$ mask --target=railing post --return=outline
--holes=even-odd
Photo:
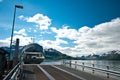
[[[67,61],[65,59],[64,64],[65,67],[67,63],[66,64]]]
[[[70,69],[71,67],[71,59],[69,63]]]
[[[107,72],[107,78],[109,78],[109,72]],[[105,66],[107,67],[107,70],[109,70],[109,66]]]
[[[75,61],[75,69],[77,69],[77,61]]]
[[[92,71],[93,75],[95,70],[94,69],[95,65],[93,63],[92,65],[93,69]]]
[[[63,60],[63,66],[66,66],[67,62],[66,64],[66,60]]]
[[[84,72],[84,62],[81,64],[83,64],[82,69]]]
[[[64,65],[65,64],[64,59],[62,63]]]

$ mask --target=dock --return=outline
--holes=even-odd
[[[23,62],[19,62],[3,79],[1,80],[119,80],[119,78],[118,79],[117,76],[119,77],[119,76],[120,73],[118,72],[113,71],[109,70],[105,70],[97,68],[80,65],[75,64],[71,63],[64,63],[64,64],[62,63],[58,64],[50,62],[44,62],[41,64],[24,64]],[[103,74],[105,75],[101,75],[97,73],[97,69],[98,70],[105,72]],[[91,69],[90,73],[87,69],[86,69],[87,67]],[[116,78],[114,78],[113,79],[112,74],[116,75]]]
[[[85,72],[78,70],[73,69],[68,67],[66,67],[62,65],[48,65],[32,64],[25,64],[24,63],[23,68],[22,80],[112,80],[112,79],[104,77],[99,75],[95,75]]]

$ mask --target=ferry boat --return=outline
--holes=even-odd
[[[44,58],[45,60],[44,54],[43,47],[38,44],[34,43],[27,45],[23,48],[22,54],[23,56],[23,62],[26,64],[41,64],[39,63],[43,62]]]

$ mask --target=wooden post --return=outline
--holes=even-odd
[[[95,70],[94,69],[95,65],[93,64],[92,63],[93,69],[92,71],[93,75]]]
[[[109,78],[109,72],[107,72],[107,78]],[[109,66],[105,66],[107,67],[107,70],[109,70]]]
[[[64,66],[66,66],[66,59],[64,62]]]
[[[84,62],[81,64],[83,64],[82,69],[84,72]]]
[[[64,59],[62,64],[65,65]]]
[[[71,59],[69,63],[70,67],[71,69]]]
[[[77,61],[75,61],[75,69],[77,69]]]

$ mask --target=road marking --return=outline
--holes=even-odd
[[[77,75],[65,70],[60,68],[56,66],[50,65],[53,67],[64,72],[65,72],[69,74],[82,80],[86,80],[86,79]]]
[[[39,65],[36,66],[41,70],[42,70],[43,73],[51,80],[55,80],[55,78],[51,76],[48,72]]]

